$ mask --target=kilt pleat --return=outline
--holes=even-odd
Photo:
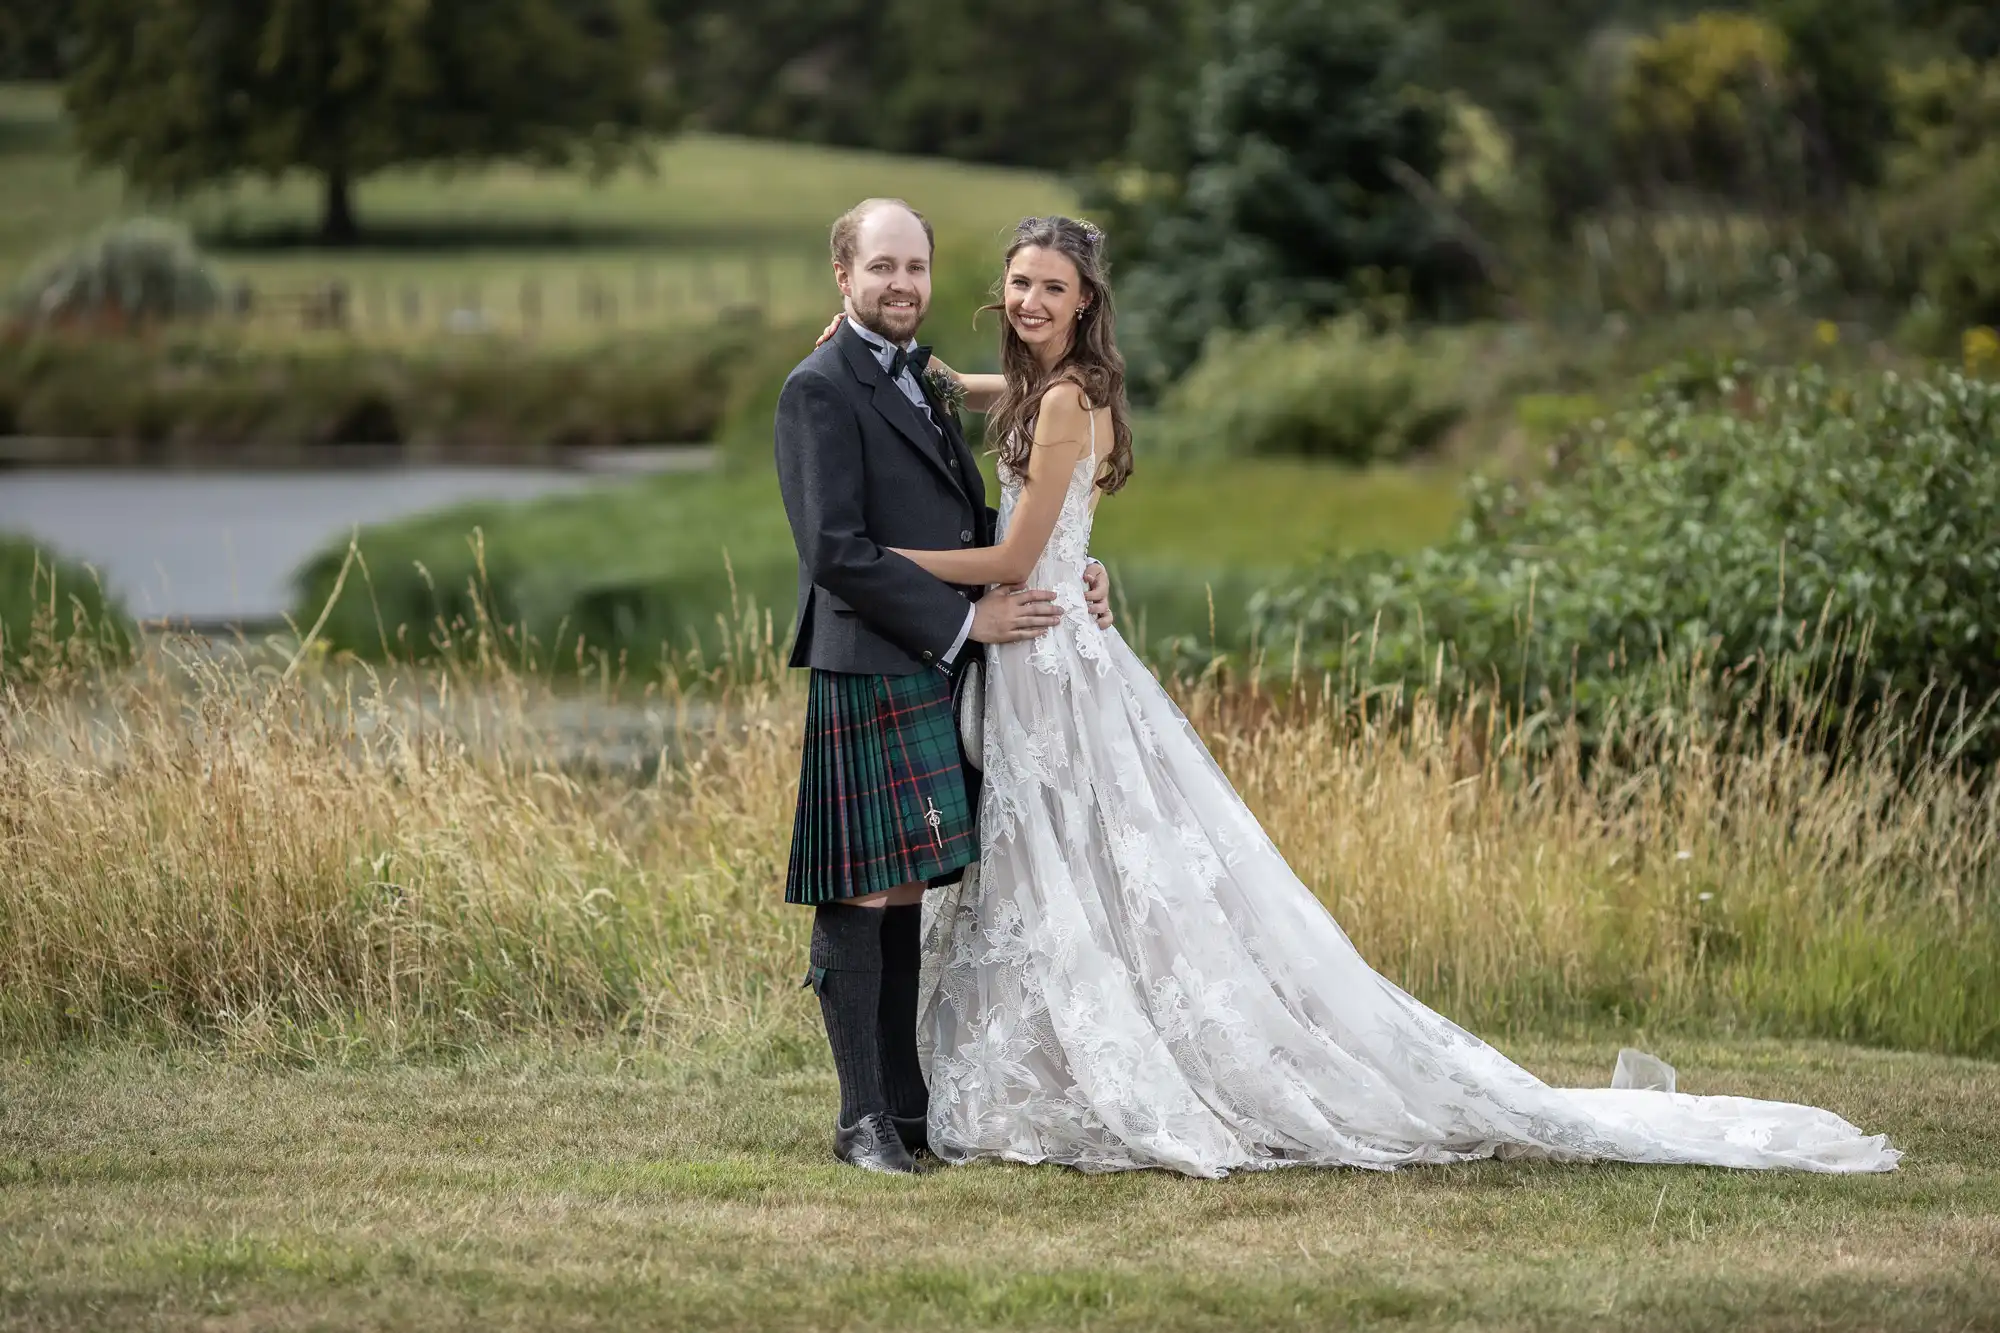
[[[959,750],[949,677],[938,671],[901,677],[814,671],[810,682],[798,797],[786,884],[787,902],[811,904],[869,895],[908,883],[939,879],[978,859],[976,827]]]

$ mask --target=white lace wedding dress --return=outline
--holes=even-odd
[[[1371,970],[1320,902],[1292,872],[1165,692],[1115,631],[1099,630],[1086,612],[1081,579],[1093,517],[1094,454],[1080,463],[1031,585],[1054,590],[1065,619],[1037,641],[989,649],[980,864],[960,887],[927,895],[925,1000],[920,1030],[930,1080],[929,1140],[943,1158],[1054,1162],[1093,1171],[1160,1167],[1201,1177],[1291,1164],[1383,1168],[1506,1155],[1848,1172],[1891,1170],[1900,1153],[1825,1109],[1731,1097],[1675,1094],[1668,1066],[1628,1051],[1610,1089],[1551,1088]],[[1002,530],[1021,494],[1018,479],[1003,478]]]

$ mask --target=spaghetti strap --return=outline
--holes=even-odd
[[[1089,457],[1088,474],[1091,480],[1090,492],[1087,499],[1088,510],[1093,514],[1103,494],[1096,484],[1098,477],[1097,459],[1095,445],[1095,409],[1088,413],[1089,429]]]

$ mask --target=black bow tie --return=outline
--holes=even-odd
[[[912,349],[896,348],[888,368],[888,374],[892,381],[898,378],[906,368],[912,371],[920,383],[932,357],[932,347],[920,345]]]

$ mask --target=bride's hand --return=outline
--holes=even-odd
[[[835,315],[833,319],[826,327],[815,343],[816,347],[822,345],[836,333],[842,321],[845,317],[844,312]]]
[[[1108,575],[1103,565],[1093,558],[1086,565],[1083,576],[1086,593],[1086,607],[1100,629],[1109,629],[1115,620],[1109,604],[1109,586]]]

